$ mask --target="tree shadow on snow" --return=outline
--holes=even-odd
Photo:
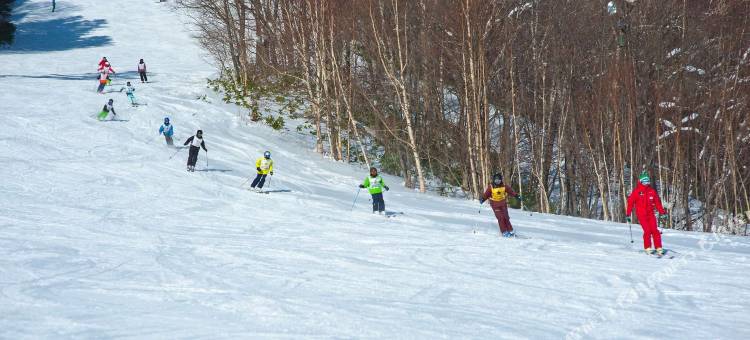
[[[68,17],[37,21],[17,23],[17,29],[15,33],[15,43],[8,47],[0,49],[0,53],[28,53],[61,51],[110,45],[113,41],[109,36],[95,35],[89,35],[94,31],[105,26],[107,22],[103,19],[86,20],[81,15]],[[17,22],[18,18],[14,16],[12,21]]]
[[[99,73],[91,72],[93,73],[73,74],[68,75],[62,74],[34,75],[12,75],[0,74],[0,78],[20,78],[43,79],[72,80],[89,80],[96,85],[98,85]],[[113,81],[112,86],[125,86],[125,82],[115,82],[118,80],[139,80],[139,76],[137,71],[130,71],[126,72],[116,73],[112,76]]]

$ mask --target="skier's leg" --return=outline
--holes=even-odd
[[[165,134],[165,138],[167,145],[172,146],[173,146],[173,138],[170,136],[166,136]]]
[[[509,232],[513,232],[513,228],[511,223],[510,220],[507,205],[501,207],[501,209],[503,217],[503,223],[505,226],[505,231]]]
[[[145,72],[143,72],[143,80],[146,82],[148,82],[147,75],[147,73]]]
[[[639,218],[643,232],[644,249],[652,248],[651,247],[651,238],[652,234],[650,228],[647,223],[648,223],[648,221],[640,220],[640,218]]]
[[[498,222],[498,225],[501,233],[505,233],[507,231],[505,228],[505,224],[503,220],[503,217],[502,212],[499,206],[492,206],[492,208]]]
[[[196,147],[191,146],[189,152],[188,165],[192,167],[194,167],[197,161],[198,153],[200,149]]]
[[[371,194],[372,202],[372,207],[373,213],[377,211],[378,211],[378,195],[383,195],[381,194]]]
[[[385,212],[385,205],[384,198],[382,194],[383,193],[381,193],[379,201],[379,211],[381,212]]]
[[[265,181],[265,180],[267,176],[266,174],[262,174],[261,176],[260,174],[260,179],[258,185],[259,188],[262,189],[264,185]]]
[[[651,234],[653,239],[654,245],[656,249],[662,248],[662,244],[661,235],[658,229],[656,220],[655,219],[652,221],[651,228]]]
[[[139,74],[141,82],[144,82],[145,81],[144,78],[145,75],[144,72],[139,72]]]
[[[251,184],[251,187],[254,188],[258,185],[262,176],[261,174],[257,174],[256,178],[255,178]]]
[[[101,91],[102,93],[106,84],[105,82],[99,82],[98,89],[97,87],[97,92],[101,93]]]

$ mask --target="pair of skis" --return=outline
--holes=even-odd
[[[666,258],[667,259],[674,259],[675,257],[676,252],[673,251],[666,248],[662,254],[660,254],[656,252],[651,253],[647,253],[648,256],[650,256],[654,257],[658,259]]]

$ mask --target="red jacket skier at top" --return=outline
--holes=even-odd
[[[666,214],[656,190],[650,186],[650,180],[647,173],[643,172],[639,177],[639,183],[629,196],[627,202],[626,216],[630,217],[631,211],[635,208],[636,215],[643,229],[644,250],[651,251],[651,238],[658,253],[662,253],[662,246],[661,235],[657,227],[657,221],[653,210],[658,210],[659,214],[665,215]]]

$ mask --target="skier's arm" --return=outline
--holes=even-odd
[[[206,151],[207,153],[207,150],[205,146],[205,141],[203,141],[202,140],[201,145],[205,152]]]
[[[660,197],[657,195],[659,194],[655,194],[656,199],[655,202],[656,207],[658,211],[661,215],[666,215],[666,213],[665,208],[664,210]]]
[[[630,216],[637,197],[636,192],[636,190],[634,190],[628,197],[627,201],[626,216]]]
[[[159,130],[159,134],[161,135],[164,131],[165,133],[164,129],[164,126],[162,125]]]
[[[389,191],[389,187],[385,184],[383,179],[382,178],[381,176],[380,179],[380,185],[384,188],[385,188],[386,191]]]
[[[269,171],[269,173],[272,173],[273,171],[273,160],[270,160]]]
[[[519,196],[510,186],[506,185],[505,187],[506,189],[506,193],[507,191],[509,195],[513,197],[518,198]]]
[[[185,146],[192,142],[192,141],[194,137],[195,136],[190,136],[184,143],[183,145]]]
[[[368,188],[370,185],[370,183],[369,176],[367,177],[366,178],[363,183],[364,188]]]
[[[112,106],[111,111],[115,116],[116,114],[114,106]]]

